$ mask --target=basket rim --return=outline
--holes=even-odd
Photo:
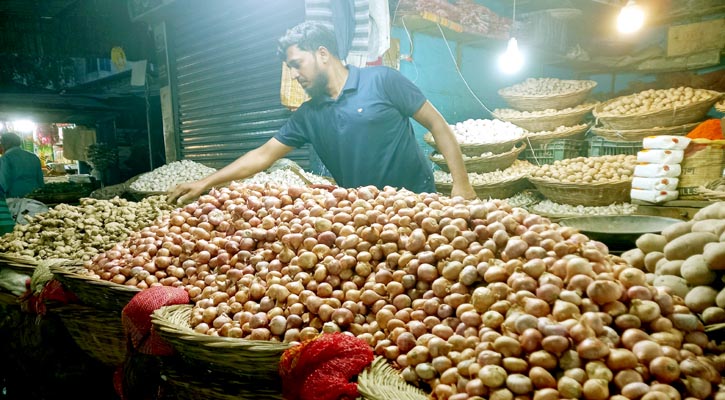
[[[494,154],[490,156],[476,157],[469,157],[463,161],[465,165],[479,163],[485,161],[497,161],[501,159],[505,159],[514,155],[517,155],[526,148],[526,144],[522,142],[521,146],[517,147],[514,146],[510,151],[503,153]],[[433,155],[441,153],[432,153],[428,156],[432,161],[438,164],[443,164],[448,165],[444,156],[442,160],[434,159]]]
[[[85,284],[96,286],[127,293],[137,293],[143,290],[138,287],[118,284],[113,282],[101,279],[97,277],[86,275],[76,272],[78,269],[87,269],[81,265],[51,265],[50,267],[51,273],[61,275],[65,278],[82,282]]]
[[[630,120],[628,119],[647,117],[666,112],[673,112],[685,110],[685,111],[700,107],[709,103],[711,106],[720,100],[723,94],[714,90],[702,89],[711,94],[713,96],[709,99],[703,100],[680,107],[670,107],[643,113],[631,114],[626,115],[602,114],[600,110],[606,105],[617,101],[623,97],[631,96],[632,95],[621,96],[599,103],[592,111],[593,115],[598,119],[623,120],[623,119]]]
[[[585,190],[588,188],[598,189],[609,186],[612,187],[622,186],[626,184],[631,184],[632,179],[621,180],[612,182],[577,183],[567,183],[532,177],[528,177],[529,181],[536,185],[539,185],[565,189],[578,189]]]
[[[547,131],[539,131],[547,133],[536,134],[538,133],[531,133],[527,138],[528,142],[532,144],[537,144],[541,142],[555,140],[560,139],[564,139],[584,133],[586,133],[591,128],[591,124],[586,123],[580,124],[574,126],[566,127],[567,129],[563,131],[559,132]]]
[[[491,188],[495,188],[503,186],[508,186],[513,185],[519,183],[523,180],[527,179],[528,174],[521,174],[521,175],[495,182],[486,184],[472,184],[471,186],[475,189]],[[452,183],[436,181],[434,185],[448,188],[452,188],[453,184]]]
[[[633,135],[643,135],[643,137],[664,134],[674,135],[678,130],[689,131],[680,136],[685,136],[691,130],[704,121],[698,121],[685,124],[668,127],[659,127],[630,129],[613,129],[604,127],[600,125],[591,126],[591,132],[599,136],[622,137],[626,134]],[[665,133],[667,132],[673,132],[671,133]]]
[[[568,117],[572,117],[586,114],[590,112],[600,103],[596,102],[590,102],[578,106],[572,109],[572,111],[566,112],[561,112],[557,111],[557,113],[548,115],[540,116],[516,117],[502,117],[495,111],[506,110],[513,110],[511,109],[495,109],[492,114],[497,118],[509,122],[516,124],[514,121],[538,121],[536,122],[545,121],[554,121]]]
[[[582,82],[588,85],[588,87],[575,91],[553,95],[549,94],[533,95],[523,95],[509,94],[505,93],[505,90],[515,86],[513,85],[499,89],[497,92],[501,97],[506,98],[538,100],[545,99],[552,99],[563,98],[571,96],[580,94],[584,92],[593,90],[597,86],[597,82],[593,80],[584,80],[567,79],[559,81],[568,82]]]

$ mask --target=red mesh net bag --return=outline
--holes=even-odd
[[[156,336],[155,331],[152,330],[151,315],[153,311],[163,306],[189,303],[188,293],[183,288],[164,286],[156,286],[144,290],[135,295],[122,311],[122,323],[130,345],[140,353],[159,356],[172,354],[172,350],[168,344]]]
[[[294,400],[324,400],[355,399],[359,396],[356,383],[350,381],[373,361],[373,351],[367,342],[350,335],[340,333],[324,334],[289,349],[284,353],[280,361],[279,370],[283,383],[283,394],[285,399]]]

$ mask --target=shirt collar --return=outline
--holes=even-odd
[[[358,90],[359,79],[359,75],[360,69],[353,65],[347,65],[346,67],[348,70],[348,76],[344,85],[341,91],[340,96],[342,96],[342,93]],[[334,101],[329,95],[325,94],[325,95],[313,101],[317,104],[321,104]]]
[[[21,150],[21,147],[19,146],[15,146],[5,151],[5,154],[7,154],[16,150]]]

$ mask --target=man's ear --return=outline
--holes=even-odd
[[[330,52],[329,51],[326,47],[322,46],[319,46],[317,50],[318,53],[320,57],[321,61],[325,62],[329,61],[330,56]]]

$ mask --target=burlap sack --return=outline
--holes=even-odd
[[[725,168],[725,140],[693,139],[686,151],[681,166],[682,171],[679,180],[678,190],[679,192],[679,199],[690,200],[706,200],[698,191],[698,187],[707,185],[710,182],[723,176],[723,171]]]

